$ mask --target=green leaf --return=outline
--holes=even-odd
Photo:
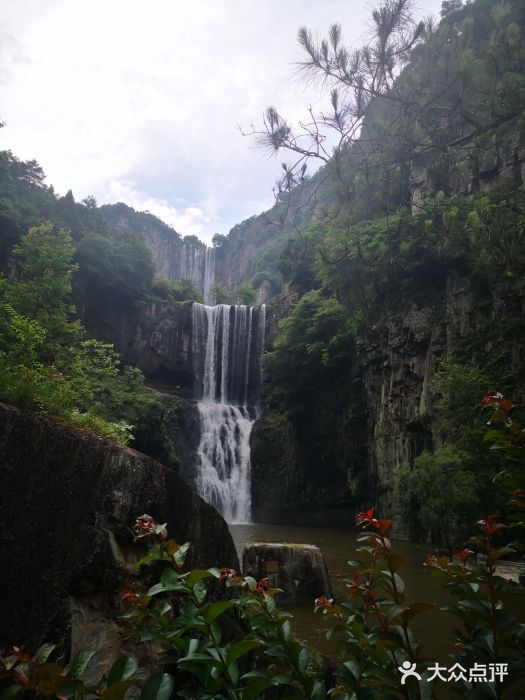
[[[161,582],[154,585],[148,590],[147,595],[149,596],[153,596],[166,591],[180,591],[189,592],[189,588],[179,574],[171,569],[165,569],[161,576]]]
[[[292,677],[289,675],[283,674],[280,674],[272,676],[271,680],[271,684],[274,685],[288,685],[292,683]]]
[[[101,696],[101,700],[123,700],[124,697],[128,689],[132,687],[138,683],[136,679],[134,680],[126,680],[117,682],[110,685],[102,692]]]
[[[402,605],[397,605],[395,604],[393,605],[384,606],[384,610],[386,614],[386,620],[391,623],[398,617],[407,611],[407,607]]]
[[[396,573],[392,574],[390,571],[386,570],[380,572],[385,576],[386,580],[393,589],[392,580],[392,575],[393,575],[395,582],[396,588],[398,593],[403,593],[405,586],[403,579]]]
[[[229,649],[226,659],[226,663],[228,666],[235,662],[239,658],[254,649],[262,646],[262,643],[256,640],[243,640],[236,643]]]
[[[147,679],[144,685],[140,696],[141,700],[170,700],[174,685],[174,679],[170,674],[164,673],[159,673]]]
[[[498,439],[502,438],[505,434],[503,430],[493,429],[489,429],[491,430],[486,431],[482,439],[485,441],[491,440]]]
[[[308,664],[310,656],[309,651],[305,646],[299,653],[298,658],[298,665],[300,673],[304,673]]]
[[[186,655],[189,656],[195,653],[198,648],[199,644],[199,640],[195,638],[192,638],[188,640],[187,650],[186,651]]]
[[[435,604],[421,602],[417,602],[410,605],[406,611],[403,616],[405,622],[407,623],[417,616],[423,613],[436,608]]]
[[[458,607],[471,609],[484,615],[487,615],[489,611],[489,603],[486,601],[478,600],[467,599],[458,601]]]
[[[198,580],[193,587],[193,592],[197,601],[199,604],[203,602],[206,596],[207,592],[206,585],[202,580]]]
[[[189,572],[189,574],[185,577],[185,581],[191,589],[195,584],[204,579],[209,578],[214,575],[210,571],[201,569],[196,569]]]
[[[360,568],[365,566],[363,561],[357,560],[351,560],[347,561],[347,563],[350,568]]]
[[[242,700],[253,700],[256,698],[265,690],[271,685],[270,681],[266,678],[255,678],[250,682],[243,691],[241,696]]]
[[[108,686],[128,679],[135,674],[138,669],[138,664],[132,657],[122,656],[112,666],[108,674]]]
[[[231,682],[235,685],[237,684],[239,677],[239,669],[237,664],[236,663],[232,663],[227,667],[227,671],[228,675],[230,678]]]
[[[291,625],[288,619],[282,624],[282,630],[283,636],[286,641],[291,641],[293,638],[293,634]]]
[[[190,542],[187,542],[179,547],[179,548],[174,555],[174,559],[178,566],[183,566],[185,560],[186,554],[190,546]]]
[[[249,588],[252,592],[256,590],[257,586],[257,582],[254,578],[250,576],[246,576],[244,579],[246,583],[247,583]]]
[[[38,650],[32,659],[39,664],[45,664],[49,656],[55,648],[57,646],[53,644],[43,644]]]
[[[171,568],[165,568],[161,575],[161,582],[167,590],[171,588],[171,587],[175,586],[181,582],[182,577],[178,572]]]
[[[73,660],[68,664],[64,670],[64,674],[74,679],[81,679],[83,676],[91,660],[96,652],[91,650],[80,650]]]
[[[211,603],[206,606],[204,613],[204,617],[207,623],[211,623],[220,615],[226,610],[231,608],[235,606],[235,601],[218,601],[220,602]]]
[[[255,670],[245,673],[241,678],[242,680],[247,679],[261,679],[270,680],[271,677],[268,671],[262,670]]]

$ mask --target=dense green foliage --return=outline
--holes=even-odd
[[[525,139],[525,75],[525,6],[516,0],[502,3],[478,0],[465,6],[460,1],[443,4],[442,22],[417,25],[410,19],[410,3],[384,3],[372,16],[373,37],[368,47],[354,52],[343,47],[341,28],[333,26],[327,39],[317,45],[311,32],[301,28],[299,38],[305,57],[302,66],[308,77],[326,80],[332,89],[332,113],[316,116],[299,132],[272,108],[268,109],[258,143],[292,157],[281,183],[279,202],[298,202],[311,183],[303,182],[304,165],[316,158],[323,164],[319,203],[314,191],[308,199],[310,218],[306,225],[286,232],[277,269],[300,300],[284,322],[265,363],[267,407],[288,415],[297,432],[313,429],[316,422],[293,411],[297,405],[323,406],[346,385],[348,406],[359,406],[359,366],[364,356],[355,347],[367,350],[377,342],[376,328],[398,328],[412,308],[431,313],[433,359],[439,357],[438,374],[431,386],[434,401],[431,427],[428,414],[405,417],[423,436],[413,440],[410,459],[382,489],[395,488],[405,513],[407,529],[415,537],[450,544],[460,539],[474,511],[499,508],[501,494],[491,482],[500,465],[479,441],[480,430],[473,415],[474,398],[493,385],[525,397],[525,365],[519,348],[525,329],[522,310],[525,272],[525,194],[521,162]],[[459,332],[450,333],[450,289],[455,280],[469,279],[469,314]],[[337,322],[319,323],[319,309],[328,300],[337,306]],[[329,131],[339,139],[333,154],[321,148]],[[341,348],[332,375],[327,360],[333,346]],[[332,202],[323,196],[328,181],[334,191]],[[335,431],[324,439],[338,441]],[[445,474],[450,485],[444,496]]]
[[[400,572],[404,561],[389,539],[392,520],[378,518],[373,508],[359,514],[356,521],[364,529],[358,538],[360,559],[349,562],[351,576],[346,580],[348,592],[345,601],[334,601],[321,594],[315,601],[315,610],[329,617],[333,623],[326,636],[337,640],[341,656],[332,665],[294,637],[290,613],[280,610],[275,599],[280,590],[271,587],[269,578],[242,577],[229,567],[187,570],[183,567],[189,543],[180,545],[168,536],[165,524],[156,524],[149,514],[138,517],[134,527],[135,540],[146,539],[150,545],[137,566],[152,568],[161,579],[152,585],[133,577],[133,586],[122,591],[123,615],[142,642],[155,643],[154,658],[148,659],[146,678],[133,657],[121,657],[95,686],[88,687],[82,678],[94,653],[84,649],[66,668],[47,661],[54,647],[46,644],[33,657],[18,647],[0,651],[0,677],[9,679],[8,698],[13,698],[25,690],[40,696],[73,699],[89,695],[97,698],[122,697],[130,687],[141,687],[140,700],[168,700],[172,697],[233,700],[248,700],[263,696],[292,699],[338,697],[347,700],[398,698],[408,700],[434,699],[440,682],[452,683],[459,696],[475,700],[482,697],[503,698],[523,677],[522,661],[525,654],[523,623],[506,607],[511,595],[523,597],[523,588],[497,574],[498,560],[523,548],[524,476],[525,457],[522,426],[512,415],[515,406],[494,391],[482,401],[491,411],[492,428],[485,436],[505,457],[504,480],[513,495],[507,523],[490,514],[477,521],[477,533],[452,558],[429,555],[426,562],[434,574],[443,578],[455,603],[442,609],[454,614],[457,622],[451,632],[452,664],[445,666],[424,658],[415,632],[414,619],[434,607],[430,602],[409,602]],[[505,529],[518,535],[515,543],[501,547],[501,537]],[[475,563],[473,547],[482,558]],[[403,667],[412,673],[401,679]]]
[[[248,283],[243,283],[235,289],[234,295],[236,303],[250,306],[254,304],[256,299],[256,295],[255,291],[252,286]]]
[[[76,309],[71,303],[73,274],[79,266],[73,262],[74,246],[69,232],[47,223],[31,229],[12,250],[17,263],[15,274],[8,280],[1,280],[0,295],[0,399],[25,409],[49,415],[62,421],[125,442],[131,438],[129,422],[120,419],[137,416],[152,400],[146,395],[140,371],[129,368],[119,373],[119,358],[110,344],[86,338],[85,328],[74,317]]]
[[[21,162],[9,151],[0,152],[0,271],[0,399],[27,409],[51,415],[65,422],[124,441],[130,440],[132,425],[140,435],[147,433],[151,415],[160,410],[155,395],[145,387],[142,373],[136,368],[120,368],[120,358],[109,344],[92,339],[102,325],[113,327],[125,320],[138,323],[151,302],[175,303],[203,299],[189,280],[171,281],[155,278],[151,253],[138,233],[146,226],[157,227],[161,233],[182,246],[182,237],[149,213],[137,212],[123,204],[98,208],[92,196],[77,204],[71,192],[60,198],[45,183],[44,173],[35,161]],[[192,237],[186,237],[185,243],[196,245]]]
[[[154,296],[163,301],[173,302],[194,301],[201,303],[203,302],[202,295],[196,289],[191,280],[184,279],[175,281],[157,277],[154,280],[152,290]]]
[[[8,274],[8,263],[13,247],[30,228],[49,221],[56,227],[69,231],[72,238],[74,260],[78,268],[72,280],[74,301],[81,319],[88,327],[102,320],[126,317],[137,320],[148,303],[153,300],[201,300],[198,293],[188,282],[173,283],[168,292],[165,284],[155,279],[151,252],[138,233],[149,226],[159,230],[161,235],[181,246],[183,241],[178,233],[147,212],[138,212],[123,204],[99,207],[92,197],[80,203],[75,201],[70,191],[63,197],[57,197],[52,188],[46,185],[43,171],[35,161],[22,162],[9,151],[0,152],[0,271]],[[202,246],[201,242],[190,236],[183,239],[187,244]]]
[[[280,323],[280,333],[273,345],[273,350],[265,355],[264,362],[265,371],[269,377],[273,388],[272,399],[279,405],[292,406],[300,402],[306,403],[315,400],[316,394],[323,386],[328,385],[344,372],[345,365],[350,366],[355,355],[355,341],[354,337],[355,325],[342,306],[335,298],[325,298],[317,290],[304,294],[291,313]]]
[[[232,301],[232,296],[229,290],[223,285],[219,283],[215,283],[211,289],[211,294],[214,304],[230,304]]]

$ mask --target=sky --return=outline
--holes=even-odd
[[[1,0],[0,7],[0,117],[6,126],[0,130],[0,149],[10,149],[20,160],[36,159],[59,195],[71,189],[77,201],[91,195],[101,204],[122,201],[140,211],[150,211],[184,235],[194,234],[209,243],[214,233],[227,234],[232,226],[273,206],[272,190],[283,159],[265,155],[239,130],[261,125],[264,109],[272,104],[294,124],[300,120],[309,106],[320,107],[326,98],[318,88],[306,87],[297,77],[294,65],[302,56],[296,39],[299,26],[306,25],[319,38],[325,37],[330,24],[341,23],[346,44],[357,47],[365,43],[372,1],[366,0],[150,0]],[[419,17],[438,16],[442,0],[418,0]]]

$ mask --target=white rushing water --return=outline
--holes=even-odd
[[[231,523],[250,522],[251,505],[250,486],[250,434],[256,415],[261,383],[260,361],[264,338],[265,307],[255,308],[239,305],[218,305],[213,307],[200,304],[193,304],[193,348],[195,379],[195,394],[198,401],[201,435],[197,454],[198,460],[196,482],[198,493]]]
[[[181,250],[180,261],[179,279],[187,279],[191,280],[196,288],[203,296],[205,305],[211,303],[211,290],[214,284],[215,276],[215,250],[211,247],[197,247],[184,243]]]

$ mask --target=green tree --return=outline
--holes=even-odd
[[[251,284],[246,282],[239,285],[235,290],[234,294],[236,299],[236,303],[243,304],[249,306],[254,304],[256,299],[256,293]]]
[[[136,406],[150,407],[143,400],[145,389],[138,384],[136,374],[119,373],[120,358],[111,345],[94,339],[86,340],[84,327],[72,317],[76,309],[70,302],[73,274],[78,266],[72,261],[74,249],[69,232],[46,224],[29,230],[13,251],[18,262],[16,280],[0,280],[0,398],[27,410],[42,412],[74,425],[122,441],[130,439],[130,425],[113,422],[119,413],[125,412],[136,416]],[[113,392],[113,414],[103,410],[105,399]],[[121,405],[115,407],[117,395],[122,398]]]
[[[411,520],[412,537],[420,542],[429,539],[434,543],[446,545],[450,552],[464,540],[471,524],[480,512],[479,479],[474,472],[475,465],[472,454],[458,450],[454,445],[447,445],[436,450],[433,454],[425,453],[417,457],[412,468],[405,466],[397,473],[397,496],[405,511],[405,517]]]
[[[172,303],[175,302],[194,301],[202,303],[203,299],[202,295],[198,291],[191,280],[185,279],[173,281],[162,278],[155,278],[152,289],[154,295],[165,301]]]
[[[224,286],[219,283],[215,283],[211,289],[211,295],[213,300],[215,304],[230,304],[232,301],[231,292]]]
[[[457,11],[463,7],[463,0],[443,0],[442,5],[440,12],[441,17],[445,17],[451,13]]]
[[[108,299],[111,300],[110,310],[137,316],[138,309],[152,289],[154,277],[154,266],[150,250],[138,235],[125,231],[118,231],[107,234],[93,233],[86,234],[78,244],[75,258],[79,263],[78,280],[78,297],[82,319],[101,318],[107,313]]]
[[[355,357],[355,327],[356,319],[349,317],[342,305],[335,298],[325,298],[319,290],[306,293],[296,305],[290,315],[280,322],[280,333],[274,343],[272,351],[264,356],[264,367],[271,398],[278,403],[289,404],[296,402],[308,403],[318,390],[350,367]]]
[[[76,308],[71,304],[72,284],[72,276],[79,266],[72,262],[74,247],[70,234],[64,229],[57,229],[50,222],[30,229],[13,251],[18,262],[17,269],[17,283],[8,285],[4,300],[20,315],[34,320],[46,333],[46,348],[50,360],[54,360],[61,346],[78,341],[83,333],[78,321],[71,320]]]

